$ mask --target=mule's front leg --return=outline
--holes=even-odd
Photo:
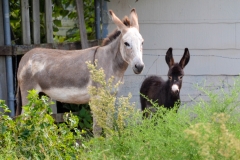
[[[95,116],[93,112],[93,133],[95,137],[99,137],[100,136],[102,132],[102,128],[98,125],[96,116]]]

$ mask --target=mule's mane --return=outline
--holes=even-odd
[[[105,46],[109,44],[118,37],[121,33],[122,32],[117,29],[115,30],[105,38],[104,39],[101,45],[101,46]],[[125,16],[122,21],[127,27],[130,27],[130,21],[128,17],[126,16]]]

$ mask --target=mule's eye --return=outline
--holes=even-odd
[[[125,46],[129,47],[131,45],[127,42],[124,42]]]
[[[169,80],[172,80],[172,76],[168,76]]]
[[[178,78],[180,79],[178,80],[182,80],[183,76],[179,76]]]

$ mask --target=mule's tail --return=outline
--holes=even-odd
[[[21,114],[22,106],[22,102],[21,93],[19,85],[18,85],[17,89],[16,100],[17,103],[15,104],[17,104],[15,116],[17,116]]]

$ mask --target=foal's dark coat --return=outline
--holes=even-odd
[[[179,97],[181,87],[182,85],[182,78],[184,75],[184,70],[183,72],[184,67],[188,64],[190,57],[190,55],[188,49],[186,48],[183,56],[179,63],[174,63],[174,60],[172,54],[172,48],[169,48],[166,54],[165,59],[169,67],[168,75],[168,79],[169,80],[165,81],[160,77],[156,76],[151,76],[147,78],[144,80],[140,89],[140,93],[144,95],[149,99],[153,100],[153,102],[157,101],[158,105],[161,106],[163,105],[164,107],[169,109],[173,108],[175,103],[178,101],[180,102],[180,95]],[[144,110],[147,108],[154,112],[154,108],[150,108],[152,105],[149,101],[142,96],[140,94],[141,109]],[[145,114],[143,115],[147,116],[149,115]]]

